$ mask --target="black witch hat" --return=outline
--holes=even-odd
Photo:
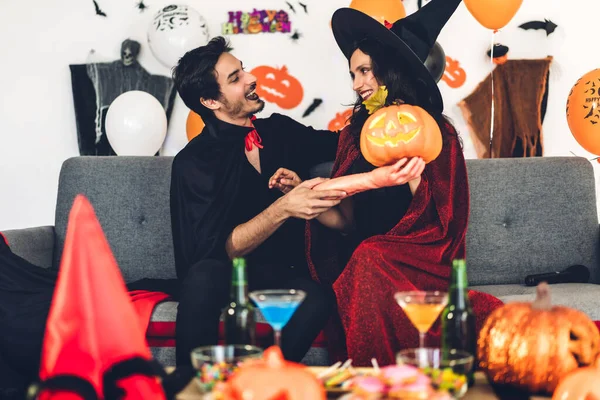
[[[425,60],[433,47],[440,32],[457,8],[462,0],[433,0],[415,12],[389,25],[385,26],[370,16],[352,8],[342,8],[335,11],[332,18],[332,29],[336,42],[348,60],[356,47],[356,43],[367,37],[378,41],[395,49],[416,80],[416,87],[420,90],[425,90],[429,94],[425,104],[418,104],[430,112],[441,113],[443,109],[443,102],[441,94],[436,82],[425,65]]]

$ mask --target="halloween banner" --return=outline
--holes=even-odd
[[[233,11],[228,11],[228,21],[222,24],[222,35],[245,34],[255,34],[263,32],[268,33],[291,33],[291,22],[287,13],[282,10],[259,10],[255,9],[251,12]]]

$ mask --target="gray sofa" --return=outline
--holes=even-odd
[[[587,159],[570,158],[540,158],[473,160],[467,161],[471,194],[471,210],[467,240],[467,257],[470,285],[474,289],[490,293],[505,301],[533,299],[534,288],[523,286],[525,275],[561,270],[571,265],[582,264],[591,269],[592,276],[589,284],[560,284],[552,286],[553,302],[583,310],[594,320],[600,320],[600,298],[599,231],[593,170]],[[171,157],[75,157],[64,162],[60,175],[54,226],[4,231],[15,253],[42,267],[57,265],[60,259],[69,210],[75,196],[83,192],[91,201],[126,281],[144,278],[175,278],[169,211],[169,194]],[[152,316],[153,321],[174,321],[177,303],[169,301],[159,304]],[[313,348],[304,360],[306,364],[325,365],[328,361],[325,348]],[[174,347],[152,347],[156,357],[166,365],[174,364]],[[326,175],[326,168],[314,174]]]

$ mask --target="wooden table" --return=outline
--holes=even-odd
[[[465,400],[497,400],[500,398],[495,395],[484,374],[478,371],[475,375],[475,384],[466,394],[462,399]],[[203,397],[196,383],[192,381],[176,398],[178,400],[210,400],[210,396]],[[546,400],[551,398],[549,397],[531,396],[529,400]],[[332,396],[328,399],[334,399],[339,396]]]

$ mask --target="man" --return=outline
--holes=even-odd
[[[269,179],[280,166],[293,169],[305,180],[311,167],[334,158],[337,145],[337,134],[329,131],[319,131],[306,127],[283,115],[275,114],[265,119],[254,119],[253,115],[263,109],[265,103],[255,94],[256,78],[244,70],[242,63],[230,53],[230,48],[224,38],[216,37],[207,44],[185,54],[174,69],[173,76],[176,87],[185,104],[203,118],[206,127],[174,158],[171,185],[171,215],[177,274],[181,283],[180,300],[176,323],[177,365],[189,364],[191,350],[196,346],[217,344],[219,315],[229,299],[232,257],[247,258],[250,289],[291,288],[304,290],[308,295],[283,331],[282,348],[285,358],[300,361],[328,319],[335,303],[333,296],[312,280],[307,267],[304,249],[304,223],[339,203],[345,193],[338,191],[315,191],[309,190],[323,179],[308,180],[284,195],[278,190],[269,188]]]

